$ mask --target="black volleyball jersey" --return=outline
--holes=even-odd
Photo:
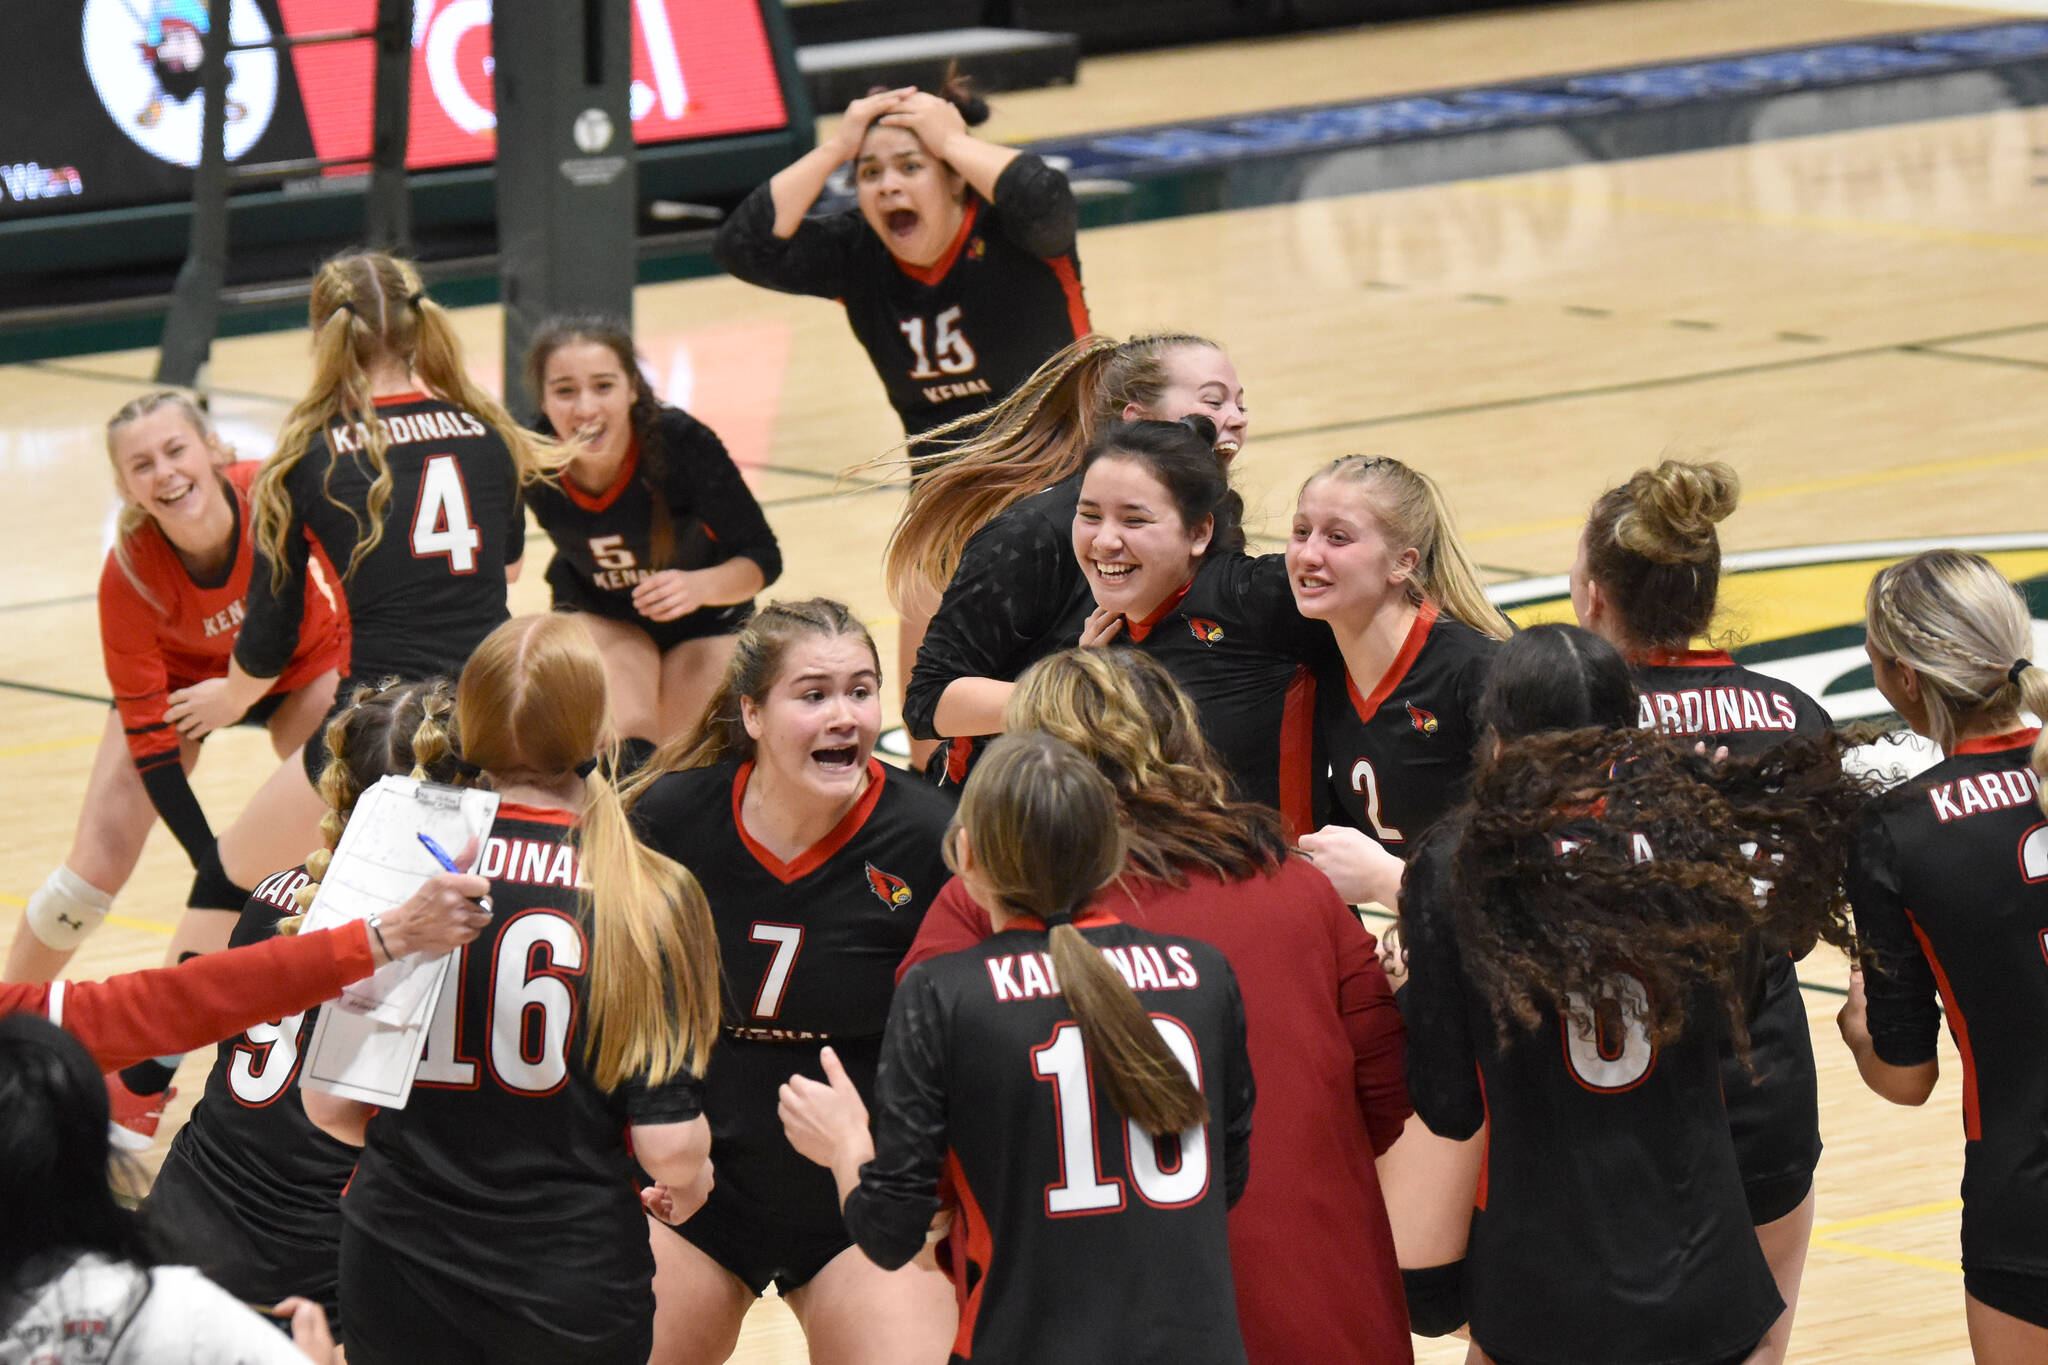
[[[719,267],[749,283],[785,292],[837,299],[886,388],[910,436],[996,404],[1051,356],[1091,330],[1075,246],[1078,213],[1065,175],[1027,151],[1016,156],[999,175],[991,204],[970,191],[960,229],[943,256],[927,268],[912,267],[896,260],[857,209],[805,219],[788,240],[773,235],[774,202],[768,184],[758,187],[724,222],[713,250]]]
[[[1039,1362],[1113,1361],[1128,1365],[1235,1365],[1245,1359],[1236,1318],[1225,1218],[1248,1180],[1254,1093],[1240,992],[1224,956],[1206,943],[1141,931],[1097,912],[1076,921],[1085,936],[1119,970],[1210,1102],[1211,1122],[1172,1139],[1154,1140],[1112,1108],[1056,980],[1041,924],[1027,917],[969,949],[920,962],[907,973],[891,1011],[870,1119],[876,1154],[844,1206],[847,1229],[872,1260],[894,1269],[920,1250],[944,1183],[964,1227],[966,1292],[953,1361]]]
[[[318,1008],[253,1026],[221,1042],[200,1101],[172,1143],[164,1171],[176,1180],[194,1179],[228,1219],[248,1232],[251,1240],[338,1244],[340,1229],[339,1199],[357,1160],[357,1150],[330,1137],[307,1118],[296,1083],[304,1051],[318,1018]],[[309,881],[303,867],[275,873],[259,882],[230,937],[230,949],[271,939],[280,918],[300,913],[292,894]]]
[[[1203,557],[1188,585],[1143,621],[1126,621],[1110,647],[1127,646],[1151,655],[1171,673],[1195,705],[1203,734],[1233,778],[1237,798],[1281,809],[1283,770],[1306,761],[1312,742],[1312,686],[1301,662],[1334,648],[1327,626],[1303,618],[1296,612],[1283,556],[1223,552]],[[1073,646],[1096,603],[1086,594],[1070,608],[1056,647]],[[1293,833],[1311,829],[1304,812]]]
[[[1723,744],[1739,757],[1759,754],[1794,734],[1819,735],[1833,727],[1828,713],[1801,689],[1736,663],[1727,653],[1714,650],[1653,650],[1631,668],[1639,691],[1642,727],[1666,734],[1704,738],[1710,750]]]
[[[350,571],[351,557],[368,524],[368,500],[374,472],[364,455],[362,425],[338,423],[314,437],[284,482],[293,513],[285,538],[286,584],[273,591],[269,558],[259,544],[235,657],[252,676],[276,677],[289,659],[297,638],[310,538],[316,539],[340,574],[353,628],[349,676],[370,680],[393,676],[409,680],[457,673],[482,638],[507,618],[505,567],[521,558],[525,534],[517,468],[502,439],[476,416],[440,399],[416,394],[376,399],[392,479],[380,543]]]
[[[565,573],[586,591],[578,599],[605,602],[621,620],[640,620],[631,598],[637,583],[663,569],[697,570],[744,555],[761,569],[766,586],[779,578],[782,565],[778,543],[758,503],[716,433],[684,411],[664,405],[658,415],[660,486],[652,488],[642,467],[643,452],[636,436],[612,485],[596,495],[585,493],[564,476],[558,484],[537,483],[526,494],[536,519],[556,546],[549,581]],[[673,547],[666,562],[657,564],[652,539],[656,497],[669,512]]]
[[[1869,1024],[1876,1055],[1891,1066],[1916,1066],[1935,1059],[1937,1031],[1944,1012],[1962,1063],[1962,1109],[1966,1140],[1962,1242],[1964,1266],[2048,1276],[2048,1069],[2042,1062],[2043,1021],[2048,1019],[2048,824],[2038,803],[2040,784],[2029,763],[2036,730],[1957,743],[1946,760],[1880,797],[1861,828],[1849,872],[1857,930],[1876,958],[1866,977]]]
[[[836,828],[792,862],[783,862],[748,836],[738,814],[753,765],[729,763],[664,775],[635,802],[631,816],[644,841],[692,870],[709,900],[721,947],[725,1033],[705,1075],[706,1110],[713,1128],[713,1163],[722,1199],[739,1197],[786,1222],[838,1226],[837,1197],[831,1174],[794,1152],[777,1115],[777,1089],[797,1072],[823,1080],[818,1053],[829,1042],[865,1097],[869,1097],[896,971],[933,899],[948,878],[940,849],[953,806],[946,797],[901,771],[871,760],[868,790]]]
[[[1479,736],[1478,707],[1499,642],[1456,620],[1441,615],[1436,603],[1423,603],[1395,659],[1369,697],[1360,693],[1334,650],[1319,666],[1315,680],[1314,715],[1319,758],[1310,775],[1326,773],[1325,798],[1334,805],[1336,817],[1406,859],[1428,827],[1464,797]]]
[[[1611,1037],[1590,1015],[1552,1013],[1533,1030],[1516,1030],[1502,1050],[1485,999],[1469,980],[1442,895],[1456,841],[1441,827],[1411,860],[1402,895],[1410,975],[1404,990],[1410,1092],[1418,1115],[1439,1135],[1463,1140],[1487,1126],[1487,1146],[1466,1262],[1473,1339],[1495,1357],[1538,1365],[1670,1365],[1723,1360],[1755,1345],[1783,1308],[1754,1231],[1721,1098],[1722,1006],[1710,987],[1691,1000],[1683,1035],[1659,1048],[1637,1023]],[[1641,994],[1641,984],[1624,975],[1616,988]]]
[[[410,1265],[489,1300],[510,1317],[556,1335],[597,1340],[617,1330],[622,1315],[651,1311],[652,1258],[626,1135],[630,1126],[687,1122],[702,1113],[701,1083],[686,1072],[658,1085],[635,1080],[608,1094],[591,1081],[585,1060],[591,939],[576,910],[581,870],[570,813],[502,804],[476,870],[490,879],[495,914],[479,936],[464,948],[442,991],[408,1104],[372,1116],[356,1174],[341,1204],[347,1231]],[[652,970],[649,964],[608,964],[614,970]]]

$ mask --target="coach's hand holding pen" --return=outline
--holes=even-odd
[[[447,871],[430,877],[409,899],[394,908],[368,916],[373,955],[387,962],[418,953],[437,956],[472,941],[490,921],[492,913],[488,879],[463,872],[458,863],[426,835],[420,836],[422,842]],[[473,842],[463,853],[472,860],[477,849]]]

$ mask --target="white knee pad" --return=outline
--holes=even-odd
[[[74,951],[106,917],[114,898],[87,883],[67,866],[61,864],[30,897],[25,920],[37,938],[52,950]]]

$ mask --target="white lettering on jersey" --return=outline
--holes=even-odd
[[[1099,948],[1102,955],[1133,990],[1161,991],[1198,988],[1200,975],[1187,948],[1175,944],[1162,951],[1157,947],[1142,944]],[[985,960],[997,1002],[1052,998],[1061,994],[1057,974],[1048,952],[1005,955]]]
[[[1795,730],[1798,716],[1788,696],[1753,688],[1725,687],[1643,692],[1640,702],[1640,728],[1657,729],[1668,735],[1722,734],[1764,731],[1789,733]]]
[[[1927,795],[1936,818],[1941,823],[1988,811],[1999,811],[2038,802],[2040,789],[2039,777],[2029,768],[1989,771],[1927,788]]]

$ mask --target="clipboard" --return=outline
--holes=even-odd
[[[401,904],[442,869],[418,838],[423,832],[457,855],[473,842],[481,849],[500,803],[497,793],[433,783],[409,777],[387,776],[360,796],[304,922],[308,931],[334,927]],[[405,1107],[441,994],[457,956],[452,952],[431,959],[415,954],[390,962],[322,1009],[301,1070],[301,1085],[383,1107]]]

